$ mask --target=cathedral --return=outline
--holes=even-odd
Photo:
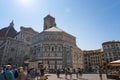
[[[34,67],[36,64],[38,67],[38,63],[42,63],[44,66],[45,67],[49,69],[60,69],[69,67],[72,68],[83,68],[83,54],[81,50],[81,49],[78,48],[76,44],[76,37],[68,33],[57,27],[55,20],[55,18],[50,15],[47,15],[44,19],[43,31],[39,33],[39,32],[34,31],[32,28],[28,27],[27,28],[22,26],[20,27],[20,31],[18,32],[14,29],[14,25],[13,21],[11,22],[9,26],[2,29],[0,29],[0,64],[1,66],[9,64],[14,65],[20,66],[24,66],[25,61],[28,61],[29,65],[31,63],[33,64],[28,66],[30,67]],[[37,64],[34,63],[38,62],[37,63]]]
[[[36,32],[31,28],[26,28],[22,26],[21,25],[20,30],[18,33],[14,28],[14,23],[13,21],[8,25],[10,26],[0,29],[0,66],[3,66],[9,64],[11,65],[22,66],[24,65],[24,60],[29,59],[29,55],[31,42],[32,37],[38,33]]]

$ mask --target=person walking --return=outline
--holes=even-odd
[[[3,68],[1,66],[0,68],[0,73],[2,73],[3,72]]]
[[[100,80],[104,80],[102,78],[102,67],[99,67],[99,74]]]
[[[0,69],[0,79],[3,80],[4,78],[3,72],[3,68],[1,66]]]
[[[72,75],[73,71],[72,68],[69,68],[69,73],[70,79],[72,79]]]
[[[11,69],[11,65],[7,65],[6,68],[5,70],[4,68],[4,70],[1,75],[2,75],[2,79],[1,77],[0,80],[15,80],[14,75],[10,70]]]
[[[41,68],[40,71],[41,72],[41,76],[44,76],[44,68]]]
[[[33,67],[30,71],[30,80],[35,80],[35,79],[37,76],[37,70],[34,68]]]
[[[26,75],[24,70],[23,67],[20,67],[19,70],[18,80],[26,80],[26,76],[28,75]]]
[[[56,70],[57,78],[60,78],[60,69],[58,69]]]
[[[64,69],[65,75],[65,79],[67,79],[68,71],[68,69],[66,68]]]
[[[78,68],[78,79],[81,79],[82,77],[82,69]]]
[[[78,80],[78,68],[75,69],[76,77]]]
[[[11,71],[13,72],[15,80],[17,80],[18,76],[18,70],[14,64]]]

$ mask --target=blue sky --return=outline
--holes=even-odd
[[[14,20],[15,28],[18,32],[20,30],[20,26],[31,27],[36,31],[41,32],[43,29],[43,18],[47,15],[49,14],[56,18],[56,22],[57,26],[58,27],[68,33],[71,34],[76,37],[77,46],[83,50],[93,50],[101,48],[103,42],[116,40],[116,41],[120,40],[120,0],[28,0],[27,1],[22,3],[21,0],[0,0],[0,28],[2,28],[8,26],[11,21]]]

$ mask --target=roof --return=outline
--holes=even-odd
[[[0,30],[0,37],[12,37],[13,38],[17,33],[17,31],[13,28],[15,27],[6,27],[1,29]]]
[[[43,19],[51,18],[56,19],[54,17],[49,14]]]
[[[35,31],[30,27],[26,27],[22,26],[20,27],[21,31],[31,32],[36,34],[39,33]]]
[[[2,38],[7,37],[13,37],[11,38],[15,37],[16,33],[17,35],[17,31],[14,29],[14,25],[13,21],[8,25],[10,26],[0,29],[0,37],[4,37]]]
[[[120,41],[110,41],[102,43],[102,45],[105,45],[115,43],[120,43]]]
[[[48,32],[46,31],[50,32],[48,31],[53,32],[65,32],[57,27],[53,27],[45,30],[43,31]]]

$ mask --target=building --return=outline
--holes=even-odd
[[[103,50],[101,49],[97,49],[99,50],[90,50],[86,51],[86,50],[83,51],[84,59],[84,70],[88,72],[91,71],[89,72],[94,71],[95,71],[100,67],[98,66],[103,66],[104,62]]]
[[[38,61],[44,64],[44,66],[50,69],[64,68],[67,67],[73,67],[73,63],[74,64],[72,60],[73,60],[73,51],[74,53],[73,49],[78,49],[77,54],[78,54],[82,53],[78,51],[80,51],[76,45],[76,38],[73,36],[60,29],[56,26],[55,19],[55,18],[49,15],[47,15],[44,19],[44,24],[43,31],[33,37],[32,39],[31,54],[30,61]]]
[[[29,55],[31,40],[32,36],[33,36],[38,33],[34,31],[30,28],[26,28],[22,27],[21,28],[20,32],[18,32],[14,29],[14,25],[13,21],[12,21],[9,26],[4,28],[0,30],[0,65],[3,66],[8,64],[20,66],[23,66],[24,60],[29,58],[29,56],[27,55]]]
[[[25,53],[24,54],[27,61],[29,59],[30,51],[30,47],[32,43],[32,37],[38,34],[38,32],[34,31],[32,28],[28,27],[27,28],[23,26],[20,27],[20,32],[13,38],[20,41],[26,46],[24,46],[25,48]]]
[[[3,66],[8,64],[13,65],[22,66],[23,62],[23,59],[25,51],[25,46],[21,41],[17,40],[13,39],[15,38],[8,38],[10,37],[6,38],[5,45],[4,43],[4,48],[2,49],[3,51],[2,55],[3,54],[1,62],[2,67]]]
[[[13,21],[8,25],[10,26],[0,29],[0,65],[4,64],[2,63],[3,61],[3,57],[7,52],[7,50],[6,50],[8,46],[7,44],[11,38],[15,38],[14,37],[17,33],[18,32],[14,29],[14,25]]]
[[[82,50],[76,47],[77,48],[72,48],[72,61],[73,69],[75,69],[79,68],[84,69],[84,63],[83,58],[84,60],[83,51]]]
[[[102,45],[104,52],[105,62],[108,63],[112,61],[114,61],[120,59],[120,41],[107,41],[109,42],[104,42]]]
[[[8,25],[10,26],[0,29],[0,38],[4,38],[9,37],[14,38],[17,33],[18,32],[14,29],[14,25],[13,21]]]

